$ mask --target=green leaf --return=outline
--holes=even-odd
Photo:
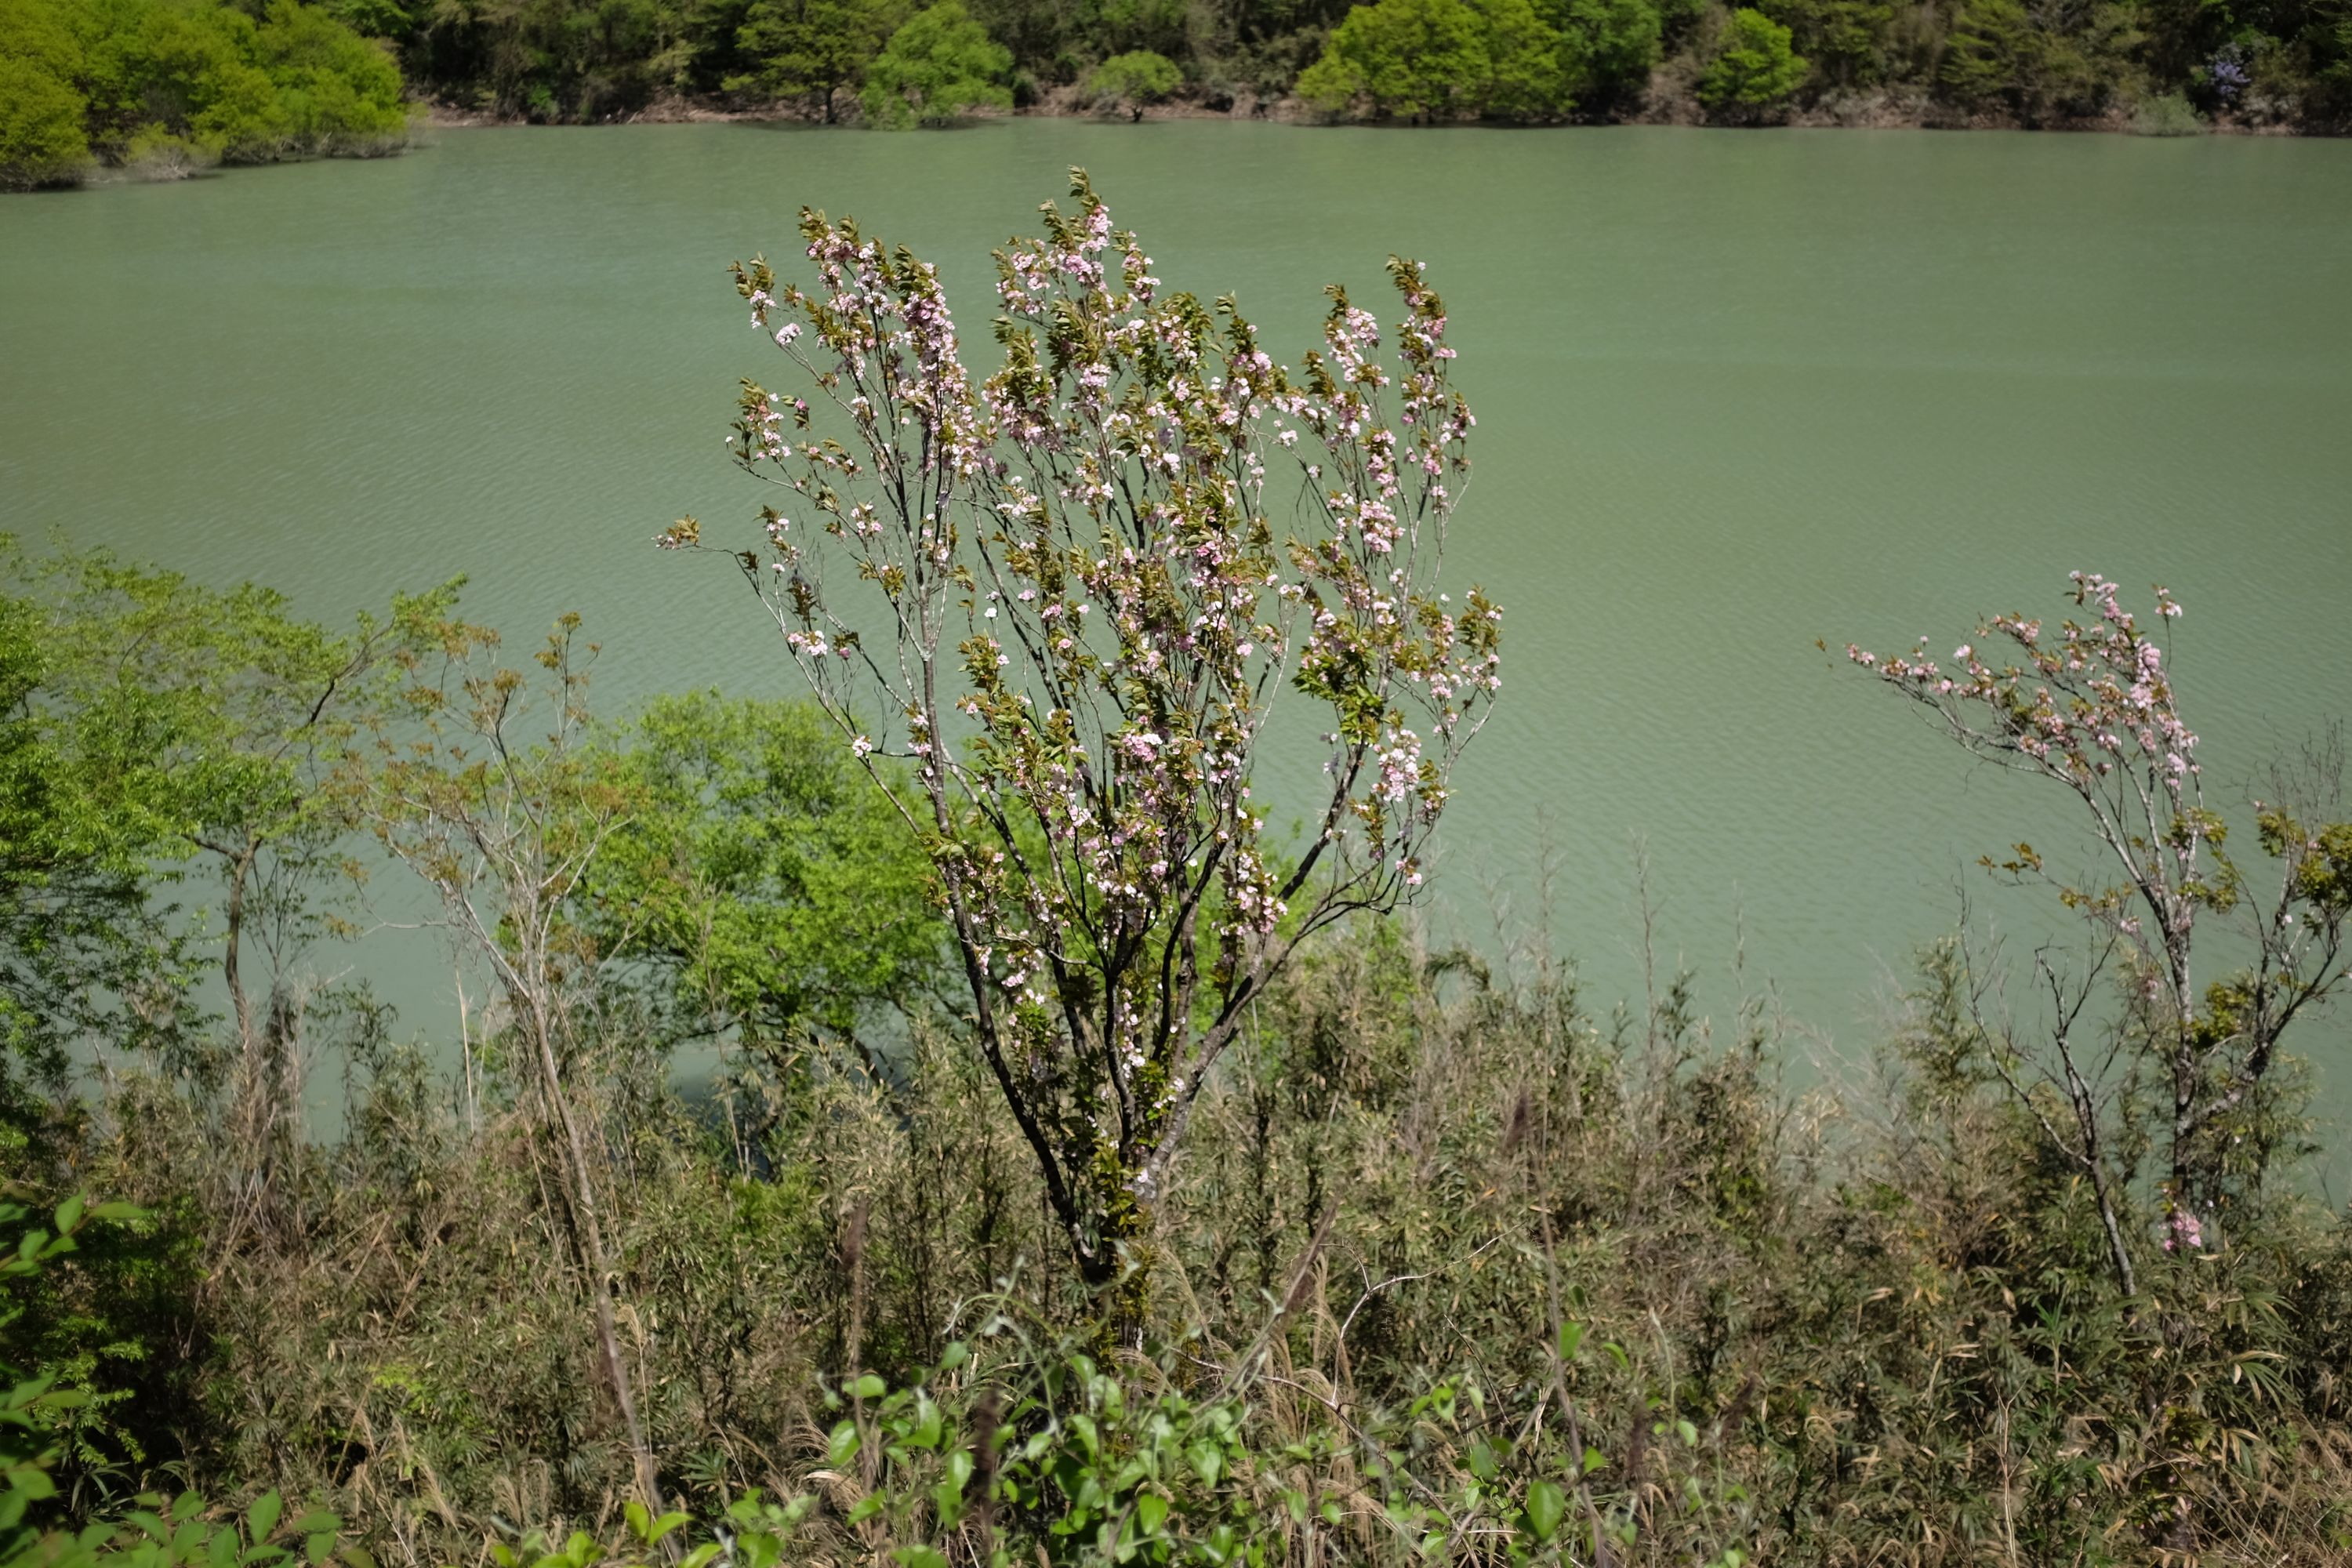
[[[65,1200],[58,1208],[55,1215],[55,1229],[61,1236],[71,1234],[79,1225],[87,1206],[87,1194],[78,1194]]]
[[[247,1519],[248,1539],[257,1545],[266,1540],[275,1529],[282,1512],[282,1498],[275,1489],[266,1492],[252,1504]]]
[[[881,1511],[887,1500],[883,1494],[877,1492],[862,1498],[847,1513],[846,1521],[853,1525],[859,1523]]]
[[[672,1510],[653,1521],[649,1535],[646,1537],[647,1545],[657,1543],[667,1535],[688,1522],[688,1515],[682,1511]]]
[[[1563,1363],[1570,1363],[1577,1360],[1585,1333],[1585,1325],[1573,1320],[1561,1322],[1558,1338],[1558,1352],[1559,1359]]]
[[[1156,1536],[1168,1515],[1170,1507],[1168,1500],[1152,1493],[1145,1493],[1138,1498],[1136,1503],[1136,1516],[1141,1535],[1147,1538]]]
[[[316,1531],[305,1537],[304,1557],[311,1568],[320,1568],[332,1552],[337,1535],[331,1531]]]
[[[1192,1444],[1187,1450],[1188,1462],[1205,1486],[1215,1487],[1222,1474],[1224,1465],[1224,1456],[1221,1446],[1211,1440],[1204,1439]]]
[[[862,1375],[852,1384],[853,1396],[862,1399],[878,1399],[887,1393],[887,1384],[879,1376],[870,1373]]]
[[[831,1434],[828,1447],[828,1458],[832,1467],[837,1469],[848,1464],[856,1455],[862,1441],[856,1424],[853,1421],[845,1419],[835,1425]]]
[[[898,1549],[893,1554],[897,1561],[906,1568],[949,1568],[948,1559],[937,1550],[928,1545],[913,1545]]]
[[[1565,1494],[1556,1483],[1539,1479],[1529,1486],[1524,1519],[1525,1528],[1538,1543],[1549,1542],[1565,1515],[1566,1506]]]

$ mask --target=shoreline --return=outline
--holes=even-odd
[[[2029,123],[2011,116],[1963,113],[1924,94],[1876,91],[1827,99],[1768,120],[1739,121],[1713,118],[1687,93],[1659,93],[1633,114],[1512,126],[1465,120],[1458,126],[1536,131],[1566,127],[1667,126],[1730,131],[1791,129],[1912,130],[1947,132],[2003,131],[2063,134],[2109,134],[2174,140],[2219,135],[2336,141],[2347,132],[2308,130],[2280,122],[2255,122],[2233,117],[2203,121],[2192,131],[2148,131],[2135,124],[2135,109],[2119,105],[2100,115]],[[524,115],[501,115],[426,100],[417,128],[427,131],[549,125],[583,127],[703,123],[797,123],[821,129],[828,123],[782,100],[740,106],[718,100],[665,96],[634,112],[590,121],[537,121]],[[1410,131],[1459,128],[1374,121],[1324,121],[1294,95],[1271,100],[1243,96],[1223,110],[1200,100],[1178,100],[1149,107],[1139,118],[1144,121],[1218,120],[1318,127],[1348,125]],[[1130,123],[1129,114],[1097,110],[1073,88],[1056,88],[1041,102],[1013,110],[974,113],[973,120],[1044,118]],[[854,112],[830,123],[835,129],[863,129],[862,117]]]

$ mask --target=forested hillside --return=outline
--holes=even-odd
[[[914,125],[987,109],[1143,115],[1154,108],[1422,122],[1613,121],[2104,127],[2168,135],[2219,126],[2335,132],[2352,123],[2352,0],[1769,0],[1735,9],[1717,0],[5,0],[0,16],[0,181],[19,185],[69,181],[101,162],[171,174],[206,162],[383,150],[401,143],[400,93],[463,115],[572,123],[699,109]]]
[[[2184,0],[1770,0],[1742,11],[1706,0],[968,0],[971,14],[1012,57],[1002,80],[1015,104],[1126,101],[1135,97],[1131,69],[1097,74],[1104,62],[1145,52],[1172,64],[1169,90],[1213,110],[1270,102],[1299,90],[1328,112],[1431,118],[1473,115],[1527,120],[1683,112],[1734,120],[1800,111],[2037,124],[2123,115],[2166,100],[2168,112],[2315,129],[2339,126],[2352,109],[2352,9],[2342,0],[2255,0],[2227,5]],[[638,110],[667,92],[741,103],[778,98],[810,114],[835,110],[916,6],[908,0],[336,0],[353,26],[394,39],[413,83],[436,99],[504,114],[583,121]]]

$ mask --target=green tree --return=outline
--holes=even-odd
[[[1297,90],[1311,105],[1336,113],[1365,100],[1373,114],[1422,120],[1451,117],[1468,109],[1467,97],[1488,74],[1489,64],[1478,16],[1461,0],[1380,0],[1374,5],[1355,6],[1333,32],[1322,56],[1298,79]]]
[[[1467,0],[1482,25],[1488,71],[1479,89],[1477,112],[1487,117],[1511,121],[1553,120],[1568,112],[1574,105],[1563,69],[1563,41],[1559,32],[1544,21],[1529,0]]]
[[[1341,112],[1361,104],[1376,116],[1436,121],[1490,112],[1505,118],[1538,118],[1563,112],[1570,106],[1559,73],[1560,37],[1524,0],[1379,0],[1375,5],[1356,6],[1334,31],[1320,58],[1298,79],[1299,94],[1325,112]]]
[[[1790,29],[1755,9],[1742,8],[1732,13],[1718,53],[1702,78],[1698,90],[1701,100],[1712,109],[1754,112],[1785,101],[1804,79],[1809,63],[1792,51]]]
[[[1771,0],[1763,7],[1772,18],[1790,27],[1793,47],[1808,58],[1823,79],[1844,89],[1867,85],[1882,75],[1887,36],[1895,13],[1891,0]]]
[[[593,762],[635,805],[573,891],[576,917],[596,952],[631,976],[669,1039],[726,1037],[750,1051],[779,1058],[803,1048],[812,1037],[856,1040],[884,1013],[917,1009],[944,976],[946,927],[929,902],[929,863],[820,711],[810,704],[726,700],[706,693],[662,698],[600,742]]]
[[[372,153],[393,150],[406,140],[408,113],[400,70],[383,47],[361,37],[325,10],[288,0],[273,0],[257,16],[217,0],[110,0],[82,5],[65,0],[0,0],[0,70],[10,89],[0,92],[0,182],[26,184],[26,170],[71,168],[77,128],[84,151],[111,163],[173,145],[184,153],[253,163],[291,155]]]
[[[1639,97],[1662,56],[1664,19],[1654,0],[1551,0],[1539,13],[1559,35],[1559,71],[1567,91],[1588,107],[1623,102]]]
[[[799,100],[828,124],[837,121],[840,95],[858,89],[869,65],[891,34],[892,8],[877,0],[754,0],[737,35],[737,47],[756,68],[726,80],[730,91],[756,89],[779,99]]]
[[[456,590],[396,600],[389,617],[365,616],[344,637],[292,616],[282,595],[249,584],[220,592],[95,551],[34,562],[8,544],[4,562],[18,590],[0,603],[1,699],[14,717],[0,740],[0,843],[5,843],[6,910],[0,917],[0,1008],[13,1019],[16,1051],[55,1079],[59,1051],[74,1038],[102,1037],[121,1047],[186,1045],[194,1016],[185,978],[198,953],[193,930],[157,901],[163,890],[196,874],[217,893],[216,969],[229,1005],[238,1092],[232,1114],[252,1121],[242,1140],[263,1167],[288,1129],[284,1075],[293,1069],[305,999],[294,968],[311,943],[338,926],[326,895],[350,869],[343,838],[354,822],[343,782],[353,742],[396,707],[400,656],[415,651]]]
[[[86,130],[89,105],[77,79],[81,75],[85,49],[72,16],[51,0],[0,0],[0,189],[24,189],[80,179],[93,162]]]
[[[1012,58],[966,10],[961,0],[944,0],[917,14],[894,33],[869,69],[861,100],[869,122],[886,128],[946,124],[971,109],[1011,106],[1011,95],[1004,83],[1012,69]]]
[[[254,57],[275,91],[295,147],[305,152],[374,152],[404,137],[408,120],[403,82],[396,64],[386,51],[318,8],[288,0],[273,0],[254,38]]]
[[[72,1048],[98,1037],[134,1048],[184,1038],[194,1018],[184,994],[190,963],[186,943],[153,907],[150,895],[186,817],[170,784],[147,761],[157,728],[145,702],[121,701],[96,710],[59,699],[55,617],[48,605],[28,593],[0,594],[0,1143],[20,1148],[36,1129],[42,1097],[65,1090]]]
[[[555,1175],[548,1204],[572,1250],[576,1282],[590,1304],[594,1358],[633,1462],[639,1497],[659,1512],[662,1486],[619,1337],[611,1191],[593,1119],[593,1009],[582,1001],[599,980],[600,955],[584,947],[570,913],[590,868],[640,802],[589,747],[586,689],[595,647],[578,647],[579,616],[566,615],[535,658],[547,678],[536,689],[530,675],[495,663],[496,635],[449,621],[432,626],[438,654],[420,651],[409,704],[425,731],[422,740],[387,729],[366,785],[369,826],[388,852],[432,888],[443,905],[443,925],[463,950],[489,969],[509,1014],[521,1079],[533,1090],[532,1136]]]
[[[413,79],[480,107],[541,120],[589,121],[638,109],[662,90],[711,86],[732,67],[741,8],[689,0],[438,0],[417,7],[420,20],[404,39],[403,51]]]
[[[2052,117],[2095,113],[2104,106],[2115,73],[2100,69],[2098,56],[2116,57],[2132,47],[2137,35],[2116,33],[2126,20],[2115,7],[2101,8],[2089,16],[2089,29],[2079,37],[2042,27],[2018,0],[1968,0],[1957,15],[1937,81],[1946,96],[1967,109],[2006,110],[2030,125]]]
[[[1184,0],[1091,0],[1088,11],[1078,28],[1093,47],[1108,57],[1141,51],[1171,56],[1185,51],[1191,18]]]
[[[0,189],[26,189],[79,179],[92,162],[84,126],[88,104],[73,88],[35,60],[0,54]]]
[[[2038,74],[2042,42],[2018,0],[1970,0],[1956,15],[1947,53],[1937,74],[1938,84],[1952,100],[1967,107],[2017,106],[2027,80]]]
[[[1086,89],[1097,101],[1128,110],[1132,121],[1139,121],[1147,106],[1164,100],[1182,84],[1181,71],[1163,55],[1147,50],[1135,50],[1107,59],[1088,73]]]

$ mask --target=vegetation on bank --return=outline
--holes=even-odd
[[[1799,114],[1826,121],[1958,124],[2174,123],[2187,115],[2245,125],[2338,132],[2352,122],[2352,19],[2340,0],[2262,0],[2227,6],[2156,0],[2035,8],[2011,0],[1769,0],[1744,8],[1712,0],[970,0],[971,14],[1011,58],[989,79],[1018,106],[1131,106],[1133,98],[1099,90],[1089,79],[1109,61],[1151,56],[1175,73],[1187,101],[1221,112],[1298,97],[1333,115],[1531,121],[1690,116],[1738,123]],[[362,31],[390,39],[418,94],[477,111],[553,121],[595,121],[635,112],[667,97],[748,106],[774,101],[821,118],[843,113],[894,34],[924,10],[915,0],[320,0]]]
[[[383,46],[362,37],[324,7],[278,0],[247,9],[221,0],[0,0],[0,190],[79,183],[103,164],[148,179],[179,178],[215,162],[253,163],[310,155],[373,155],[395,150],[406,141],[410,113],[399,69]]]
[[[1640,119],[1754,123],[2103,126],[2183,135],[2217,124],[2335,133],[2352,128],[2352,16],[2343,0],[2260,0],[2227,6],[2173,0],[2033,7],[2011,0],[1766,0],[1749,7],[1706,0],[7,0],[0,5],[0,189],[77,182],[102,166],[170,179],[215,163],[391,151],[404,143],[409,100],[499,118],[592,123],[688,103],[897,126],[941,123],[975,110],[1027,108],[1128,115],[1174,101],[1206,112],[1264,112],[1283,104],[1320,119],[1529,123]]]
[[[677,696],[600,716],[576,618],[516,660],[440,586],[334,632],[261,588],[223,592],[99,553],[8,554],[0,616],[0,1329],[16,1385],[0,1416],[0,1562],[222,1564],[975,1563],[2317,1563],[2352,1560],[2352,1219],[2307,1195],[2307,1076],[2288,1052],[2343,985],[2352,921],[2352,825],[2329,744],[2265,778],[2253,853],[2233,852],[2169,680],[2170,595],[2144,626],[2112,583],[2078,576],[2069,619],[2002,616],[1955,652],[1852,657],[1970,747],[2074,799],[2109,880],[2054,884],[2083,926],[2015,974],[1973,931],[1928,951],[1852,1080],[1799,1097],[1780,1080],[1790,1027],[1764,995],[1704,1018],[1684,973],[1595,1006],[1538,922],[1492,952],[1431,950],[1395,917],[1499,656],[1483,600],[1436,586],[1435,550],[1469,416],[1446,387],[1444,307],[1407,263],[1393,327],[1338,296],[1325,341],[1294,375],[1233,314],[1168,296],[1081,182],[1078,208],[1005,252],[1002,372],[970,376],[929,268],[809,214],[810,287],[749,264],[740,286],[801,381],[745,390],[736,457],[784,484],[741,556],[816,700]],[[416,1035],[349,976],[372,881],[426,891],[464,988],[455,1029]],[[1267,704],[1331,705],[1334,766],[1310,816],[1329,837],[1268,836],[1249,763]],[[2082,860],[2050,845],[2005,852],[2004,878]],[[845,627],[824,584],[897,605]]]

